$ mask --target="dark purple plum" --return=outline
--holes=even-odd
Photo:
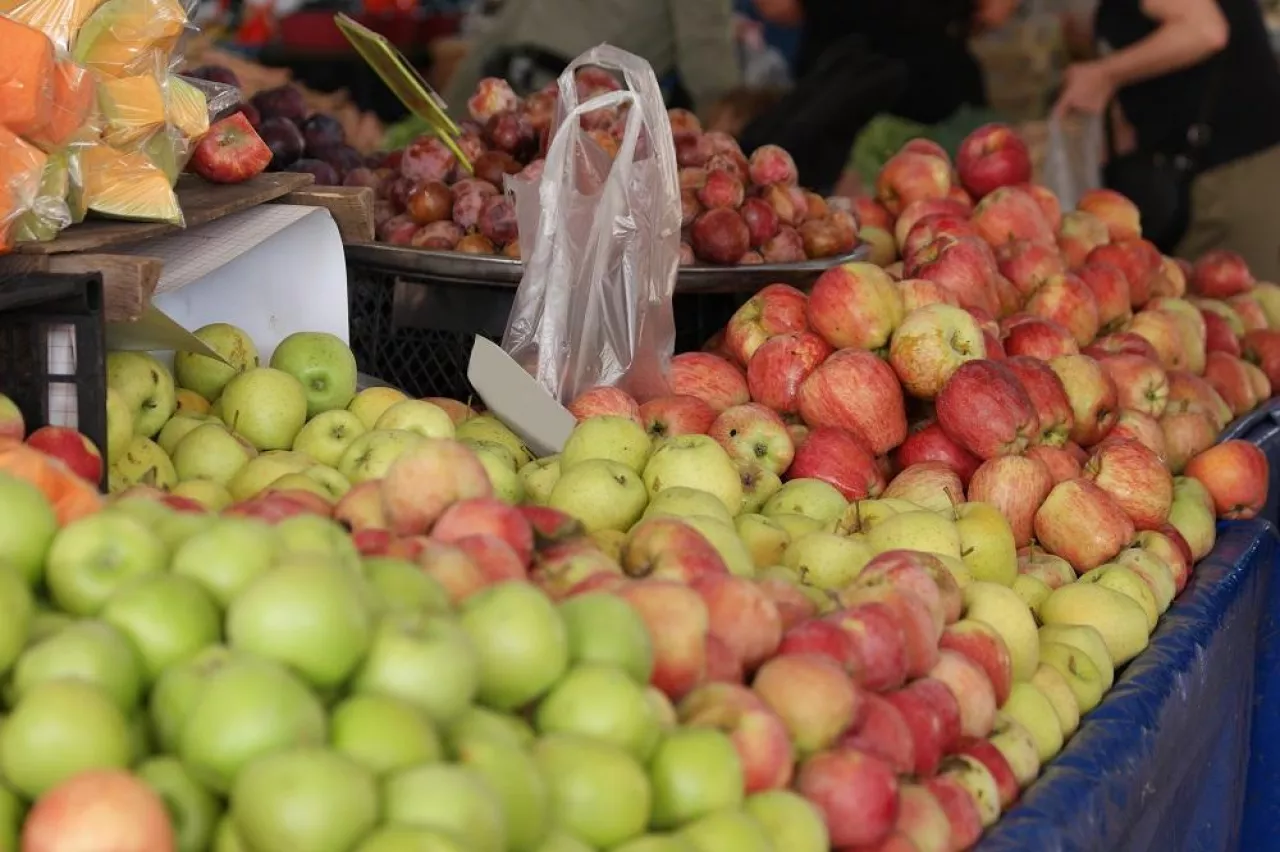
[[[322,186],[335,186],[340,184],[340,179],[338,173],[329,163],[314,159],[300,159],[288,167],[286,171],[312,174],[315,178],[315,184]]]
[[[368,187],[376,190],[380,185],[382,180],[372,169],[362,166],[349,171],[343,176],[342,185],[350,187]]]
[[[323,159],[320,155],[321,151],[337,146],[346,145],[345,131],[341,123],[332,116],[322,113],[315,113],[301,122],[300,127],[305,140],[307,156]]]
[[[260,126],[262,119],[258,110],[251,103],[243,102],[237,106],[238,111],[245,115],[251,126],[256,129]]]
[[[296,125],[288,119],[279,117],[269,117],[261,120],[257,128],[258,134],[271,150],[273,157],[267,169],[278,172],[288,167],[300,158],[304,151],[304,140]]]
[[[528,161],[537,149],[538,135],[528,117],[524,114],[513,111],[505,111],[493,115],[486,124],[484,137],[492,148],[505,152],[521,162]]]
[[[240,88],[240,83],[236,74],[231,70],[223,66],[215,65],[205,65],[194,69],[183,72],[182,76]]]
[[[308,111],[303,94],[296,86],[285,85],[262,91],[254,95],[251,101],[264,118],[283,118],[298,124],[307,118]]]
[[[481,208],[477,222],[479,231],[495,245],[502,246],[517,238],[518,225],[513,202],[505,195],[487,197]]]
[[[340,178],[344,178],[347,173],[355,169],[363,167],[363,158],[355,149],[345,145],[336,145],[316,150],[308,147],[307,152],[308,158],[321,160],[330,164],[339,174]]]

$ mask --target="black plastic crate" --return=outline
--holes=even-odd
[[[63,425],[76,428],[106,452],[106,353],[102,279],[98,274],[84,275],[33,273],[0,277],[0,391],[11,398],[21,409],[29,432],[44,425]]]
[[[400,273],[348,260],[350,341],[360,371],[380,378],[414,396],[441,396],[464,400],[476,395],[465,375],[476,334],[500,343],[516,290],[515,283],[482,284]],[[673,299],[677,352],[699,349],[752,293],[742,292],[676,293]]]

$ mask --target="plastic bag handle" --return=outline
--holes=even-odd
[[[1047,125],[1048,135],[1046,157],[1046,181],[1054,190],[1064,208],[1074,208],[1079,199],[1086,191],[1097,188],[1100,184],[1101,168],[1101,123],[1098,117],[1090,115],[1082,141],[1081,168],[1079,175],[1073,172],[1070,151],[1060,117],[1054,115],[1049,118]]]

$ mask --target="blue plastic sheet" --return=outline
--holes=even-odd
[[[1147,651],[1128,665],[1104,703],[1087,716],[1062,753],[1047,766],[1042,776],[977,847],[980,852],[1226,852],[1276,849],[1274,833],[1270,845],[1240,845],[1254,688],[1254,658],[1262,605],[1261,585],[1277,552],[1274,528],[1264,520],[1223,523],[1216,548],[1197,568],[1193,580],[1161,622]]]

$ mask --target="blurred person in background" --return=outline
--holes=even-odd
[[[504,78],[523,97],[557,79],[569,62],[587,50],[605,42],[646,59],[659,79],[674,71],[695,110],[703,112],[741,85],[742,76],[732,0],[505,0],[451,78],[443,95],[453,111],[461,113],[480,80],[486,77]]]
[[[1078,15],[1065,22],[1076,49],[1089,57],[1068,67],[1055,111],[1059,116],[1074,113],[1103,116],[1107,129],[1108,157],[1104,175],[1106,184],[1132,198],[1141,210],[1144,236],[1165,250],[1191,260],[1212,248],[1230,249],[1242,255],[1260,280],[1280,280],[1280,71],[1256,0],[1100,0],[1092,17]]]

